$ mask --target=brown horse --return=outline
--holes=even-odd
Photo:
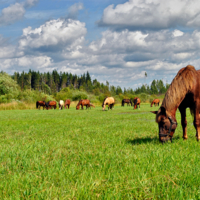
[[[151,108],[153,105],[156,106],[156,103],[159,107],[160,100],[158,99],[154,99],[151,104]]]
[[[186,113],[186,108],[189,107],[191,112],[194,116],[194,120],[193,123],[196,130],[196,137],[198,142],[200,138],[200,94],[200,70],[196,71],[194,67],[189,64],[187,67],[180,69],[176,76],[173,80],[169,88],[166,93],[163,101],[161,106],[159,110],[152,112],[156,114],[156,121],[159,126],[159,139],[162,143],[170,139],[171,141],[174,133],[177,126],[177,121],[175,115],[178,108],[181,114],[181,122],[183,133],[183,138],[188,139],[186,127],[187,126]]]
[[[134,99],[134,109],[138,108],[138,104],[139,106],[140,109],[140,105],[141,101],[140,98],[136,97]]]
[[[125,103],[127,103],[127,106],[131,106],[129,105],[130,103],[132,107],[132,103],[131,99],[123,99],[122,102],[121,106],[124,106]]]
[[[51,110],[52,106],[55,110],[57,106],[57,102],[55,101],[50,101],[46,103],[46,108],[48,111],[50,107]]]
[[[66,106],[67,106],[69,110],[70,104],[71,103],[69,99],[67,99],[66,101],[65,99],[65,103],[64,106],[66,110]]]
[[[36,105],[37,110],[39,107],[39,110],[42,105],[44,111],[44,107],[46,107],[46,102],[44,101],[38,101],[37,100]]]
[[[79,110],[81,104],[81,108],[83,111],[83,106],[86,106],[86,110],[89,106],[90,108],[90,100],[87,99],[83,100],[81,99],[78,103],[76,107],[76,110]]]
[[[102,106],[103,108],[103,112],[105,109],[106,105],[108,105],[108,111],[110,107],[111,111],[113,107],[114,108],[115,101],[113,97],[106,97],[103,102]]]

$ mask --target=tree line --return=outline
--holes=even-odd
[[[71,89],[75,89],[84,90],[93,94],[98,95],[102,93],[107,94],[119,95],[120,94],[138,94],[142,93],[153,94],[164,94],[167,90],[169,88],[169,84],[164,84],[162,80],[153,80],[150,86],[146,85],[146,84],[139,87],[134,90],[130,88],[122,90],[121,86],[114,87],[116,86],[110,86],[108,81],[106,81],[106,84],[98,82],[97,79],[92,80],[89,72],[85,73],[80,76],[75,75],[66,72],[62,72],[58,73],[56,69],[51,72],[47,72],[41,73],[38,71],[29,70],[27,73],[23,71],[22,73],[17,72],[16,71],[12,77],[18,84],[20,86],[21,90],[32,89],[43,92],[47,94],[55,94],[61,90],[67,87]]]

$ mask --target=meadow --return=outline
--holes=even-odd
[[[180,112],[176,114],[178,125],[177,129],[174,135],[173,142],[168,142],[163,145],[158,141],[158,127],[155,121],[155,115],[149,112],[154,110],[158,110],[158,107],[150,107],[150,104],[141,104],[141,108],[133,111],[133,107],[127,107],[115,106],[114,110],[105,111],[99,106],[90,110],[75,110],[74,106],[67,110],[12,110],[0,111],[0,199],[200,199],[200,143],[196,141],[194,128],[189,110],[187,111],[188,129],[188,141],[182,140],[182,130],[180,122]]]

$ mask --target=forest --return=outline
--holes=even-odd
[[[89,71],[79,76],[78,75],[65,72],[58,73],[56,69],[51,72],[47,72],[41,73],[38,71],[29,70],[29,72],[15,72],[14,75],[9,75],[1,70],[0,75],[0,103],[8,103],[12,101],[21,101],[31,103],[41,99],[46,100],[50,100],[54,99],[58,101],[61,99],[65,99],[68,98],[74,101],[81,99],[89,98],[95,103],[99,103],[107,96],[114,96],[118,103],[124,98],[134,98],[135,95],[139,96],[143,102],[147,102],[156,96],[160,96],[163,97],[169,86],[169,84],[164,84],[162,80],[153,80],[151,85],[144,84],[134,90],[131,88],[121,88],[121,86],[117,86],[110,85],[108,81],[105,83],[101,83],[96,79],[92,80]]]

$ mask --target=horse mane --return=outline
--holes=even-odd
[[[104,105],[105,100],[109,97],[108,96],[106,97],[105,98],[102,105]]]
[[[167,111],[171,111],[176,107],[178,107],[185,96],[189,91],[191,91],[194,85],[194,77],[198,77],[197,71],[196,70],[193,66],[189,65],[179,70],[179,71],[173,80],[169,88],[166,93],[162,103],[161,107],[164,107]]]
[[[139,98],[134,99],[134,105],[137,104],[137,100]]]

